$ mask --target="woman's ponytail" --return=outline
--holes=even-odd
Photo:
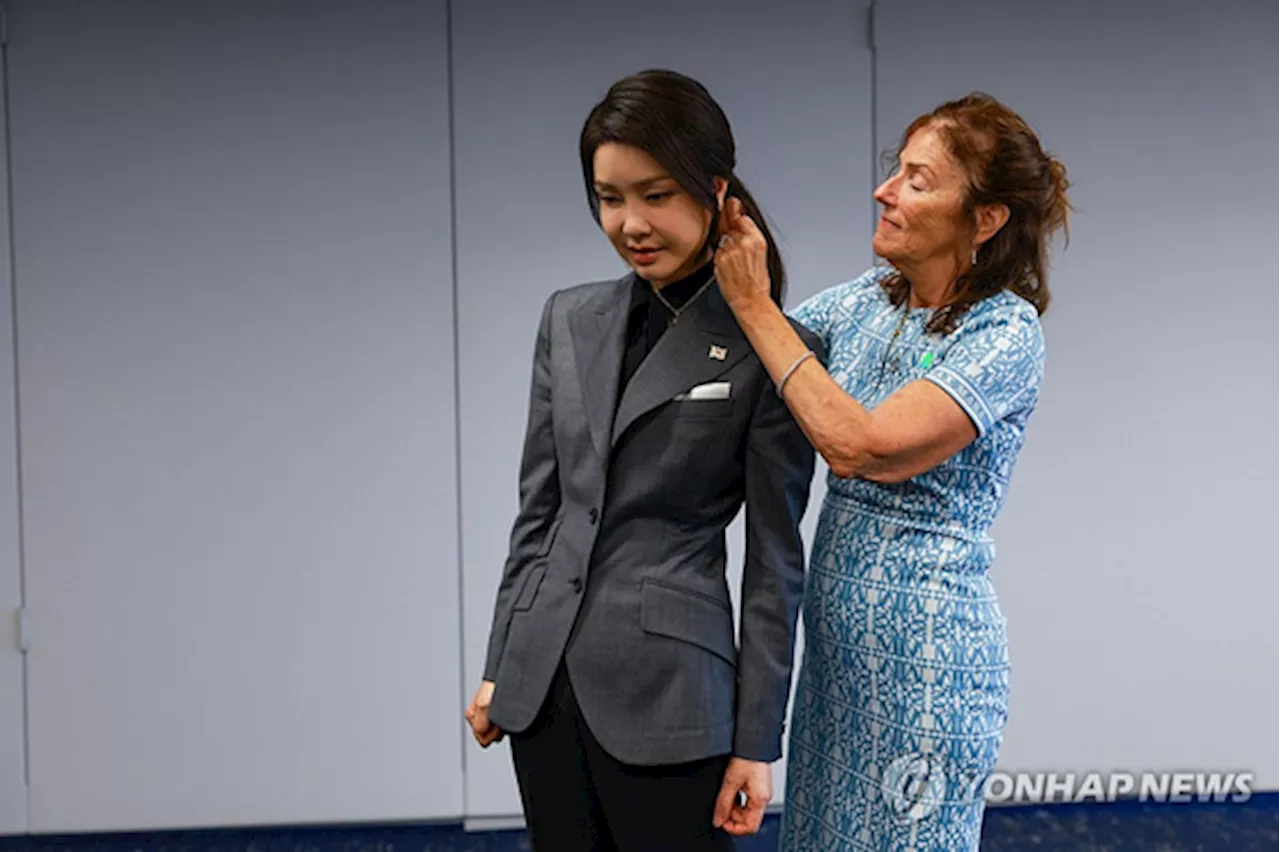
[[[744,209],[762,233],[768,246],[767,265],[771,283],[771,299],[781,308],[786,288],[785,270],[778,247],[761,209],[743,182],[735,176],[730,176],[727,197],[736,197],[742,202]]]

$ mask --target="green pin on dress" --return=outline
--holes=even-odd
[[[927,369],[931,367],[934,361],[934,352],[925,352],[921,358],[920,362],[921,368]]]

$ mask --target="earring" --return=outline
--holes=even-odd
[[[978,258],[978,250],[976,246],[972,249],[971,258],[971,265],[977,266]]]

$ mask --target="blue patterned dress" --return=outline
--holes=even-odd
[[[960,404],[979,429],[976,441],[934,469],[897,485],[830,477],[812,554],[804,603],[805,647],[792,713],[782,850],[786,852],[839,852],[843,850],[977,850],[983,813],[983,783],[995,766],[1007,715],[1008,665],[1005,622],[988,575],[995,551],[987,532],[1003,503],[1027,422],[1038,400],[1044,354],[1041,325],[1033,305],[1006,291],[973,305],[950,335],[926,334],[927,309],[895,309],[879,283],[894,270],[876,267],[855,280],[823,292],[801,305],[792,316],[825,340],[832,378],[869,410],[905,383],[922,378],[936,383]]]

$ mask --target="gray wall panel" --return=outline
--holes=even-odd
[[[26,831],[28,799],[25,776],[24,685],[23,662],[14,618],[22,602],[18,448],[16,378],[8,204],[0,202],[0,835]],[[6,171],[0,168],[0,199],[8,197],[8,177]],[[0,136],[0,163],[4,162],[6,141]]]
[[[461,812],[455,458],[445,3],[412,1],[134,2],[25,2],[10,6],[14,181],[28,575],[34,642],[30,661],[32,829],[39,832],[456,816]]]

